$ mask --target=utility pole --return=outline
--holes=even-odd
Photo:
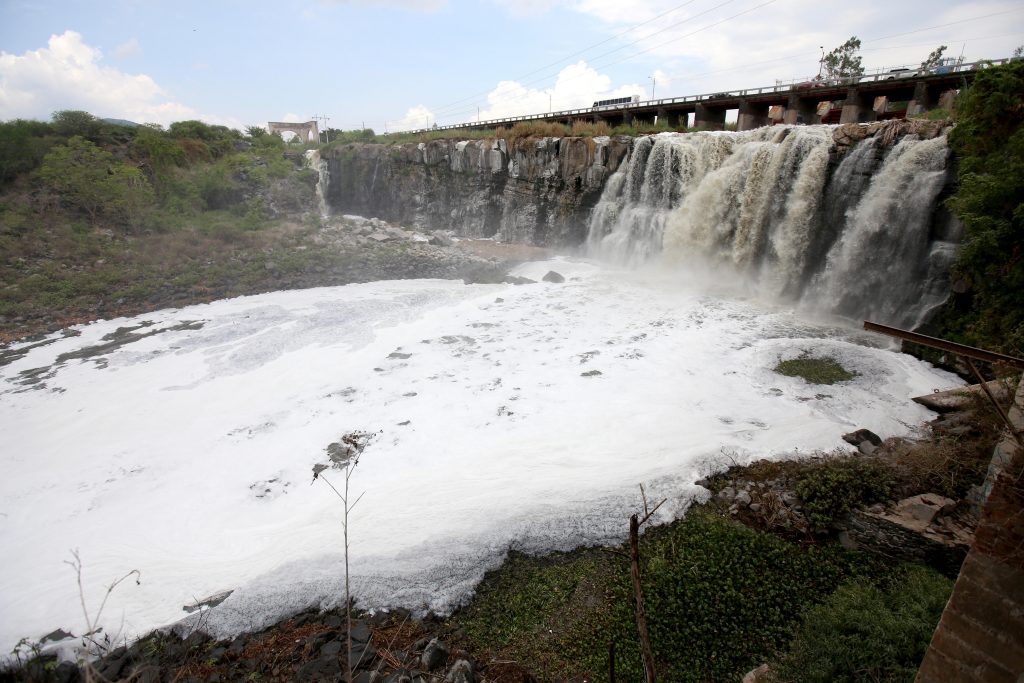
[[[325,142],[329,142],[329,129],[327,123],[330,118],[325,115],[319,115],[314,114],[310,118],[322,124],[324,131]]]
[[[553,93],[549,92],[549,115],[553,113],[552,104],[552,94]]]
[[[653,76],[649,76],[649,80],[651,80],[652,84],[652,90],[651,99],[654,100],[655,98],[655,89],[656,81],[655,76],[651,75]]]
[[[825,55],[823,46],[820,46],[821,56],[819,62],[819,70],[817,80],[821,80],[823,68],[824,56]]]

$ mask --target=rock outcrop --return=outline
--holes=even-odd
[[[543,138],[448,140],[391,145],[353,143],[334,147],[321,153],[321,163],[326,165],[327,186],[323,196],[331,211],[372,216],[423,230],[452,230],[461,237],[498,237],[504,241],[546,246],[578,245],[585,240],[589,212],[599,199],[607,177],[614,172],[630,150],[631,137]]]

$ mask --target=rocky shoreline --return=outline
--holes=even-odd
[[[165,308],[180,307],[221,299],[282,290],[335,286],[381,280],[428,278],[459,279],[475,283],[501,282],[510,268],[523,261],[548,258],[551,252],[540,248],[504,244],[490,240],[460,240],[447,230],[422,232],[359,216],[343,216],[326,219],[314,230],[292,225],[280,225],[279,234],[269,235],[266,244],[235,250],[218,257],[213,255],[197,268],[196,282],[177,282],[174,273],[154,273],[164,281],[153,293],[141,298],[105,297],[83,304],[0,318],[0,346],[18,340],[36,340],[45,334],[94,320],[134,316]]]

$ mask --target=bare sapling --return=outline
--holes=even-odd
[[[343,503],[342,524],[343,528],[345,609],[346,627],[346,683],[352,683],[353,671],[351,630],[352,632],[349,560],[349,516],[366,491],[362,492],[350,504],[350,481],[362,453],[374,435],[363,432],[351,432],[342,437],[340,443],[331,444],[327,450],[334,467],[342,469],[344,473],[344,480],[340,490],[322,474],[328,467],[316,464],[313,469],[313,481],[320,479],[330,487]]]
[[[643,503],[644,515],[640,519],[637,514],[631,515],[629,533],[631,569],[631,574],[634,590],[634,606],[638,632],[641,644],[646,683],[652,683],[656,682],[653,654],[651,646],[645,611],[640,569],[639,532],[640,527],[649,520],[667,499],[664,499],[651,508],[648,503],[642,483],[640,487]]]
[[[72,559],[63,561],[75,571],[81,608],[86,626],[82,639],[82,644],[86,655],[82,663],[87,683],[98,680],[99,676],[91,662],[89,657],[102,657],[107,651],[111,643],[116,642],[117,637],[112,638],[108,635],[104,635],[104,643],[96,639],[101,629],[99,623],[108,600],[119,584],[134,576],[137,585],[141,584],[141,572],[135,568],[106,586],[106,591],[100,604],[94,613],[90,614],[86,603],[85,592],[83,584],[83,566],[78,549],[71,551]]]

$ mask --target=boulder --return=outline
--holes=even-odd
[[[899,501],[894,507],[892,512],[886,516],[890,521],[915,531],[924,531],[933,521],[937,515],[944,511],[951,511],[955,506],[955,501],[937,494],[920,494]]]
[[[860,429],[842,436],[843,440],[854,446],[859,447],[862,443],[867,442],[876,447],[882,445],[882,439],[871,431],[866,429]]]
[[[445,643],[437,638],[433,638],[428,643],[424,649],[421,658],[422,665],[430,672],[444,665],[450,653],[449,649]]]
[[[546,282],[557,283],[562,283],[566,280],[561,274],[555,271],[549,271],[543,276],[542,280]]]
[[[475,679],[472,665],[468,660],[462,659],[458,659],[453,665],[444,679],[445,683],[475,683]]]

